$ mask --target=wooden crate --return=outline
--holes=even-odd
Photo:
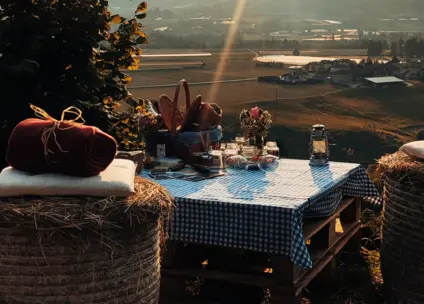
[[[324,277],[331,274],[331,270],[334,266],[334,257],[344,248],[360,252],[360,228],[361,200],[354,198],[344,198],[332,216],[322,219],[304,220],[303,232],[313,263],[312,270],[301,270],[293,264],[288,257],[264,254],[245,250],[188,244],[183,244],[179,242],[168,242],[162,265],[163,280],[173,280],[173,286],[181,286],[182,277],[189,278],[202,278],[256,286],[271,289],[271,299],[273,304],[294,303],[300,303],[300,297],[303,289],[319,274]],[[174,290],[173,299],[178,299],[178,291]],[[167,293],[171,292],[168,288],[163,288],[162,292]]]

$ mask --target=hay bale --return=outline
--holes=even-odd
[[[421,160],[407,154],[401,151],[391,154],[389,154],[383,157],[378,161],[378,165],[375,174],[376,179],[384,184],[385,179],[389,178],[406,187],[413,194],[420,195],[424,193],[424,162]]]
[[[418,159],[412,157],[402,152],[398,152],[380,159],[377,171],[384,186],[383,196],[385,201],[383,212],[382,229],[381,268],[386,289],[394,301],[402,301],[402,303],[424,303],[424,182],[424,163]]]
[[[20,198],[0,198],[0,303],[133,303],[158,304],[160,279],[160,245],[165,237],[162,222],[164,218],[168,218],[172,209],[172,199],[162,187],[149,181],[137,178],[135,186],[137,193],[128,199],[110,197],[106,198],[68,197]]]

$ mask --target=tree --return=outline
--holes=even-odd
[[[300,56],[300,52],[298,48],[295,48],[293,51],[293,55],[296,56]]]
[[[376,56],[381,56],[383,52],[384,46],[384,45],[382,40],[378,40],[380,41],[377,41],[376,46]]]
[[[424,55],[424,40],[422,39],[421,38],[418,42],[418,45],[417,54],[419,57],[423,57]]]
[[[382,41],[376,41],[370,40],[369,42],[368,49],[367,53],[368,57],[376,57],[381,55],[383,50],[383,45]]]
[[[63,110],[69,106],[76,106],[84,110],[84,117],[87,123],[96,125],[106,131],[111,127],[110,115],[119,102],[132,98],[125,86],[131,81],[131,77],[123,72],[122,69],[138,70],[140,50],[136,46],[146,42],[146,36],[141,30],[142,25],[138,21],[146,17],[147,3],[141,3],[137,8],[133,19],[127,20],[118,15],[112,15],[107,9],[108,1],[104,0],[2,0],[0,8],[0,85],[3,101],[0,112],[0,136],[1,146],[0,157],[1,167],[5,165],[5,149],[9,135],[16,124],[22,120],[34,116],[29,107],[29,102],[46,110],[51,116],[59,118]],[[99,51],[99,42],[102,42],[103,51]],[[111,26],[117,29],[111,32]]]
[[[373,47],[374,49],[374,44],[372,40],[369,40],[369,42],[367,52],[367,56],[369,57],[373,56],[373,51],[374,53]]]
[[[396,41],[392,41],[390,46],[391,52],[391,56],[393,56],[394,57],[399,55],[399,51],[398,44]]]
[[[417,54],[418,46],[418,42],[416,38],[410,38],[412,39],[408,39],[405,43],[404,50],[404,56],[409,57],[415,57]]]
[[[403,38],[400,38],[399,41],[398,46],[399,54],[400,56],[404,56],[404,46],[405,42]]]
[[[362,40],[364,36],[364,31],[362,29],[358,29],[357,31],[359,39]]]
[[[375,52],[375,45],[373,41],[371,40],[369,40],[369,43],[367,52],[367,56],[370,57],[374,56]]]

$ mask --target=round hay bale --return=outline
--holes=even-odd
[[[377,170],[384,185],[384,199],[385,203],[383,211],[382,229],[381,264],[382,273],[386,290],[394,303],[424,303],[424,184],[424,163],[402,152],[397,153],[383,157],[379,162],[379,166]]]
[[[41,303],[129,303],[158,304],[160,277],[160,246],[164,239],[163,220],[169,217],[173,205],[172,199],[162,187],[154,183],[137,177],[135,186],[137,193],[129,198],[46,197],[40,198],[0,198],[0,303]]]

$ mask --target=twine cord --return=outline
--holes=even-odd
[[[85,121],[82,116],[82,111],[74,106],[70,106],[63,111],[60,120],[58,120],[52,117],[44,110],[34,105],[30,104],[31,109],[34,111],[36,117],[53,122],[53,126],[44,130],[42,134],[41,139],[43,145],[45,158],[48,163],[54,162],[49,158],[55,153],[48,147],[51,137],[59,151],[63,153],[67,153],[69,151],[64,150],[60,144],[57,139],[56,130],[62,131],[67,130],[79,125],[84,125]],[[61,122],[66,122],[72,126],[66,127],[61,127]],[[75,117],[72,119],[65,120],[65,117],[70,114]]]

